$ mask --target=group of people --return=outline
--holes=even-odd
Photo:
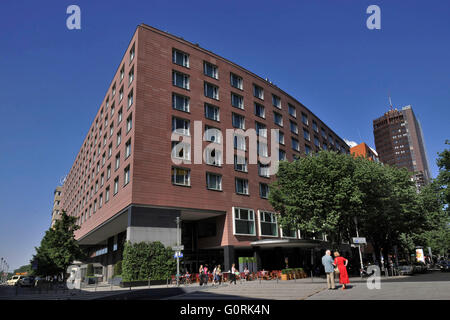
[[[199,272],[199,284],[200,286],[205,285],[207,285],[211,272],[207,264],[203,265],[200,265]],[[216,265],[212,271],[213,279],[212,285],[220,285],[222,282],[223,273],[221,269],[221,265]],[[235,264],[232,264],[229,280],[230,280],[230,284],[234,282],[234,284],[236,284],[237,274],[239,274],[238,270],[236,269]],[[249,274],[249,273],[248,269],[246,267],[247,271],[243,270],[247,278]],[[190,273],[186,272],[187,276]]]
[[[325,254],[322,258],[322,263],[325,269],[327,280],[327,285],[329,290],[336,290],[334,277],[335,273],[339,273],[339,283],[342,284],[342,290],[345,290],[350,282],[348,277],[347,268],[348,260],[345,258],[340,256],[339,252],[334,252],[334,260],[331,256],[331,251],[327,249]]]

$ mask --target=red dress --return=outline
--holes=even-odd
[[[349,280],[347,270],[345,264],[344,266],[345,261],[349,261],[348,260],[342,257],[336,257],[334,261],[334,264],[338,267],[339,273],[339,280],[340,284],[346,284],[350,283]]]

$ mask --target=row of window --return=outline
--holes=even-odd
[[[187,186],[191,186],[190,175],[190,169],[186,168],[178,167],[172,167],[171,172],[172,182],[174,185]],[[212,190],[219,191],[223,191],[222,186],[222,180],[223,178],[221,174],[206,172],[206,185],[207,189]],[[235,190],[237,194],[244,195],[249,195],[249,185],[247,179],[239,178],[235,178]],[[259,183],[259,189],[260,197],[266,199],[268,198],[269,190],[268,184],[264,183]]]
[[[108,203],[110,199],[110,186],[108,185],[105,189],[105,193],[101,192],[98,197],[94,200],[92,204],[89,205],[79,217],[76,224],[80,225],[82,224],[100,209],[102,208],[104,203]],[[130,172],[130,166],[128,165],[123,172],[123,187],[127,186],[130,181],[131,177]],[[119,176],[116,176],[113,183],[113,197],[119,192]],[[84,206],[85,199],[83,199],[83,206],[76,209],[74,215],[77,215],[81,211]],[[103,176],[102,174],[102,180]],[[103,180],[102,181],[103,186]]]
[[[324,235],[312,233],[306,233],[301,234],[300,230],[296,230],[292,228],[282,227],[278,224],[277,219],[278,214],[268,211],[262,210],[258,210],[258,222],[259,228],[258,236],[293,238],[305,238],[326,240],[326,236]],[[233,213],[233,235],[250,236],[256,236],[256,218],[254,209],[233,207],[232,209]]]
[[[75,171],[70,171],[67,184],[71,194],[74,189],[73,183],[74,183],[77,176],[79,177],[77,185],[80,183],[81,177],[85,177],[87,170],[87,165],[82,169],[88,156],[93,150],[97,143],[97,135],[95,135],[94,142],[90,144],[88,149],[87,143],[94,137],[94,130],[98,130],[98,137],[102,136],[103,125],[100,123],[104,117],[105,125],[104,124],[105,131],[108,126],[108,117],[107,113],[109,106],[109,95],[107,96],[105,108],[101,108],[99,116],[95,121],[95,125],[91,129],[91,131],[75,163]],[[129,70],[128,75],[128,87],[130,87],[134,80],[134,65],[132,65]],[[135,44],[133,44],[129,52],[129,65],[131,65],[135,57]],[[134,101],[134,92],[132,88],[128,94],[128,99],[127,103],[129,109]],[[120,69],[119,74],[119,85],[124,80],[125,74],[125,62]],[[123,84],[119,90],[119,105],[122,101],[124,96],[124,86]],[[112,99],[114,99],[116,95],[116,83],[113,83],[111,91]],[[118,116],[118,123],[120,123],[122,119],[122,108],[119,109]],[[115,108],[114,106],[115,102],[113,101],[111,108],[111,120],[113,116]],[[94,159],[100,152],[101,145],[99,143],[97,155],[94,151]],[[131,124],[127,124],[127,133],[129,130]],[[110,127],[110,131],[112,132],[113,128],[113,122]],[[83,152],[86,152],[82,160],[81,159]],[[90,170],[92,164],[88,165]],[[104,139],[106,141],[106,133]]]

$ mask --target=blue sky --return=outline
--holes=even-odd
[[[0,178],[0,256],[6,257],[12,269],[28,263],[50,222],[54,188],[70,168],[137,25],[145,23],[193,42],[234,62],[271,81],[306,105],[341,137],[358,142],[366,141],[373,147],[372,121],[388,110],[388,91],[395,107],[412,106],[422,125],[433,177],[437,176],[436,153],[445,149],[444,140],[450,138],[450,2],[437,0],[419,1],[340,0],[270,1],[153,1],[22,1],[2,1],[0,8],[0,109],[3,121],[0,127]],[[81,30],[67,30],[66,25],[66,9],[71,3],[81,7]],[[366,8],[373,3],[381,7],[381,30],[366,29]]]

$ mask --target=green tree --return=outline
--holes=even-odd
[[[80,227],[75,223],[76,217],[68,216],[65,211],[63,211],[60,219],[55,222],[54,226],[47,230],[41,242],[40,247],[36,247],[36,253],[31,260],[37,262],[37,267],[36,274],[43,276],[50,276],[62,274],[65,280],[67,267],[75,260],[83,259],[85,256],[74,237],[74,232]]]
[[[308,232],[324,232],[334,245],[339,245],[344,240],[349,241],[356,233],[356,222],[361,236],[365,236],[373,245],[378,256],[381,250],[388,253],[393,245],[401,243],[400,238],[401,233],[410,234],[424,223],[414,185],[407,170],[383,165],[361,157],[355,158],[349,155],[326,151],[321,151],[315,155],[301,158],[293,162],[281,162],[276,181],[271,185],[269,200],[276,211],[280,213],[280,222],[282,226],[290,226]]]
[[[32,268],[31,264],[27,264],[29,265],[24,265],[20,267],[19,268],[14,270],[14,274],[18,273],[22,273],[27,272],[28,275],[32,275],[34,274],[34,270],[32,270]]]

